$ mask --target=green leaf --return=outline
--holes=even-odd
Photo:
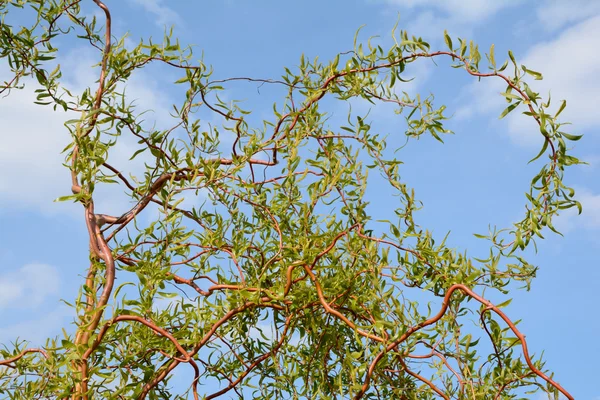
[[[566,107],[567,103],[566,100],[563,100],[559,108],[554,117],[555,118],[557,118],[562,112]]]
[[[583,136],[584,135],[573,135],[562,132],[560,134],[567,139],[571,141],[576,141],[580,140]]]
[[[145,147],[143,148],[138,150],[134,152],[132,156],[128,159],[130,160],[133,160],[136,156],[145,151],[149,148]]]
[[[524,66],[523,67],[524,71],[535,78],[535,80],[542,80],[543,78],[542,74],[540,73],[529,69]]]
[[[47,79],[44,74],[43,71],[37,70],[35,71],[35,75],[38,81],[41,85],[45,85],[47,83]]]
[[[79,195],[70,195],[68,196],[62,196],[55,199],[54,202],[62,202],[72,200],[76,201],[79,199]]]
[[[504,118],[507,115],[517,107],[520,103],[521,102],[517,102],[510,104],[502,113],[499,118],[500,119]]]
[[[507,99],[507,101],[510,101],[511,99],[516,100],[522,100],[522,98],[518,95],[508,92],[501,92],[503,93],[499,93]]]
[[[453,50],[453,46],[452,41],[449,35],[448,34],[447,30],[444,31],[444,36],[445,42],[447,46],[451,51]]]
[[[510,59],[515,66],[516,68],[517,66],[517,64],[514,56],[512,52],[512,51],[509,50],[508,53]]]
[[[538,154],[532,159],[528,162],[528,164],[540,158],[545,152],[548,146],[550,139],[546,138],[545,139],[542,148]]]
[[[497,308],[502,308],[508,306],[512,301],[512,299],[509,299],[501,303],[496,305]]]

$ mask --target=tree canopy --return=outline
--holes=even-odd
[[[528,287],[538,269],[526,260],[525,250],[535,245],[560,210],[580,206],[563,180],[564,168],[581,162],[569,154],[568,142],[581,138],[565,132],[558,118],[567,103],[563,100],[557,113],[549,114],[550,101],[537,94],[531,81],[543,76],[519,63],[510,51],[507,60],[497,61],[493,46],[483,55],[474,42],[444,34],[446,49],[435,50],[423,39],[395,26],[390,49],[355,38],[353,49],[327,62],[301,57],[297,67],[286,69],[278,79],[243,77],[212,79],[213,69],[167,32],[160,44],[147,39],[132,47],[112,34],[109,4],[92,0],[103,13],[101,19],[82,15],[80,0],[17,0],[0,2],[0,54],[13,72],[0,86],[0,95],[36,84],[37,103],[70,115],[64,126],[72,141],[64,151],[72,192],[57,200],[79,203],[89,234],[89,260],[77,299],[65,299],[76,310],[76,330],[48,340],[40,349],[19,341],[0,350],[0,394],[9,398],[140,399],[243,397],[261,398],[510,399],[538,391],[574,398],[557,381],[517,325],[503,310],[516,286]],[[489,258],[475,259],[450,247],[418,222],[414,214],[422,205],[399,173],[398,140],[372,131],[368,115],[350,110],[345,125],[330,124],[324,101],[347,103],[358,97],[373,104],[391,103],[406,122],[406,143],[428,134],[441,142],[450,131],[444,127],[445,107],[436,105],[433,96],[423,97],[401,91],[409,71],[424,59],[444,59],[476,80],[502,80],[507,107],[499,116],[518,110],[536,121],[544,144],[533,160],[544,161],[526,193],[524,219],[509,227],[477,236],[489,243]],[[181,77],[174,84],[183,89],[180,103],[172,105],[173,126],[159,130],[144,123],[144,112],[127,99],[125,82],[151,62],[170,68]],[[97,86],[75,94],[62,84],[57,52],[67,37],[82,41],[97,52],[99,72]],[[262,121],[227,96],[227,85],[237,80],[280,88],[285,94]],[[128,195],[131,207],[116,216],[95,211],[98,189],[112,185]],[[387,220],[374,220],[368,198],[375,185],[391,195]],[[12,12],[25,6],[31,9],[29,25],[9,25]],[[135,172],[113,162],[117,148],[142,169]],[[174,372],[184,369],[190,378],[184,391],[170,383]],[[505,295],[504,303],[491,303],[483,292]],[[135,149],[122,143],[134,137]],[[190,206],[190,196],[202,200]]]

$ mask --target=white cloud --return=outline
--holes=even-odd
[[[40,264],[32,263],[23,266],[17,270],[6,272],[0,275],[0,309],[8,310],[10,308],[15,309],[30,308],[38,306],[49,296],[58,294],[60,283],[58,271],[55,267],[45,264]]]
[[[562,233],[566,233],[575,229],[582,229],[596,230],[600,229],[600,193],[596,193],[584,188],[576,188],[576,193],[575,197],[582,205],[583,210],[581,215],[578,215],[577,208],[573,208],[563,211],[560,216],[556,219],[555,224],[556,228]]]
[[[405,19],[401,19],[401,26],[408,26],[408,32],[431,40],[441,40],[443,29],[447,29],[451,35],[464,37],[471,36],[473,27],[486,21],[502,9],[518,5],[523,0],[507,0],[503,1],[485,0],[383,0],[388,4],[401,9],[407,9],[417,13],[410,17],[407,24]]]
[[[0,99],[0,120],[2,124],[0,131],[0,169],[5,172],[0,175],[0,201],[3,207],[8,203],[15,207],[24,207],[37,206],[49,213],[53,199],[68,192],[70,187],[69,171],[61,165],[65,159],[60,153],[69,142],[70,137],[62,123],[70,117],[62,111],[52,111],[51,107],[32,104],[35,99],[34,88],[26,86],[24,90],[13,90],[9,97]],[[6,70],[3,63],[0,67],[2,76]]]
[[[506,104],[504,100],[499,94],[505,91],[506,85],[499,79],[487,78],[480,81],[475,81],[471,83],[463,89],[457,98],[458,102],[465,105],[461,106],[455,113],[455,118],[458,120],[471,118],[475,115],[481,114],[496,113],[499,115]]]
[[[51,107],[34,105],[36,84],[30,80],[25,80],[25,89],[13,90],[8,97],[0,99],[0,119],[2,126],[0,133],[0,169],[9,173],[0,174],[0,208],[6,210],[12,208],[35,209],[45,214],[66,213],[80,217],[81,206],[70,203],[52,203],[55,198],[70,194],[70,171],[62,165],[65,161],[61,151],[72,139],[63,124],[68,119],[78,118],[78,114],[53,111]],[[144,127],[151,127],[156,123],[158,129],[164,129],[171,126],[173,121],[169,116],[170,98],[159,87],[156,77],[145,71],[136,71],[126,85],[127,103],[136,100],[136,110],[154,110],[143,115]],[[60,59],[63,72],[63,83],[74,94],[81,93],[88,87],[94,88],[98,70],[89,66],[97,64],[97,54],[87,49],[75,49]],[[124,132],[117,145],[111,149],[109,161],[114,166],[139,176],[144,170],[144,161],[150,160],[148,154],[143,154],[132,161],[127,160],[139,146],[135,137]],[[116,215],[129,209],[128,199],[123,195],[121,186],[111,185],[107,188],[99,185],[97,193],[97,212]],[[9,76],[6,63],[0,63],[0,75]]]
[[[589,165],[583,165],[581,166],[582,170],[582,172],[589,173],[595,173],[594,171],[598,168],[600,167],[600,154],[587,154],[580,157],[581,161],[585,162]]]
[[[404,91],[409,94],[409,96],[413,97],[421,91],[431,76],[433,75],[435,66],[433,59],[421,59],[408,65],[402,76],[404,80],[412,79],[408,82],[396,82],[394,86],[394,92],[401,98]],[[426,97],[429,93],[421,93],[421,97]]]
[[[399,5],[410,9],[415,8],[434,8],[454,19],[459,19],[466,22],[481,22],[496,13],[501,9],[519,4],[520,0],[497,1],[489,0],[386,0],[389,4]]]
[[[73,318],[74,314],[73,310],[65,306],[61,306],[51,312],[44,314],[42,317],[34,318],[21,322],[10,325],[5,325],[0,328],[0,342],[7,346],[16,339],[28,341],[30,347],[43,345],[48,338],[58,335],[61,329],[65,324],[68,317]]]
[[[406,21],[403,18],[400,23],[402,27],[406,26],[406,30],[408,34],[422,37],[431,44],[437,42],[441,42],[443,30],[446,29],[452,37],[465,37],[470,36],[471,32],[470,27],[466,27],[448,15],[441,16],[432,11],[423,11]]]
[[[600,90],[600,79],[597,78],[600,73],[600,53],[592,50],[597,44],[600,33],[600,15],[583,22],[563,32],[556,40],[539,44],[533,47],[523,59],[521,63],[534,70],[542,72],[544,76],[544,81],[532,81],[531,85],[533,90],[545,97],[551,92],[554,103],[554,109],[556,109],[560,99],[566,99],[569,104],[561,116],[561,120],[573,123],[573,128],[579,130],[600,126],[600,115],[597,111],[597,106]],[[531,133],[539,134],[531,118],[516,114],[509,118],[509,127],[512,137],[517,143],[530,144],[532,140],[527,135]],[[571,127],[566,127],[567,132]]]
[[[525,56],[517,61],[533,70],[540,71],[545,79],[541,81],[529,80],[532,90],[539,93],[545,100],[551,92],[553,103],[553,110],[557,109],[561,99],[567,99],[567,107],[560,117],[560,121],[567,121],[574,124],[563,128],[568,132],[574,133],[600,125],[600,115],[597,111],[598,94],[600,90],[600,81],[597,77],[600,73],[600,53],[590,50],[596,47],[597,38],[600,37],[600,15],[581,23],[565,31],[553,41],[539,43],[531,48]],[[499,79],[488,79],[481,82],[475,82],[465,89],[461,96],[471,98],[472,102],[457,112],[457,118],[468,118],[475,114],[500,113],[507,105],[499,94],[505,90],[505,86]],[[511,138],[517,145],[539,147],[542,139],[537,125],[532,118],[522,115],[518,110],[513,111],[507,118],[508,131]],[[571,132],[570,127],[576,130]]]
[[[551,0],[543,3],[536,11],[537,17],[545,30],[555,30],[574,22],[600,14],[600,2],[591,0],[569,0],[568,2],[563,0]]]
[[[129,0],[132,2],[140,6],[145,9],[145,11],[152,14],[156,17],[155,22],[156,25],[162,28],[166,25],[168,28],[172,25],[180,25],[182,22],[182,20],[178,13],[166,5],[165,6],[162,0]]]

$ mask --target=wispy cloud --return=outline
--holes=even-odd
[[[593,50],[597,45],[598,37],[600,37],[600,15],[578,24],[571,28],[564,31],[556,40],[539,44],[533,47],[522,60],[522,64],[532,69],[542,71],[545,80],[532,82],[532,89],[545,97],[550,91],[554,102],[555,110],[559,103],[558,99],[567,99],[569,105],[561,116],[562,120],[571,122],[579,129],[585,129],[600,126],[600,115],[597,111],[598,94],[600,90],[600,81],[596,78],[600,73],[600,53]],[[527,135],[538,133],[530,118],[516,114],[509,118],[509,128],[513,139],[519,143],[530,144],[531,140]]]
[[[423,8],[434,9],[454,19],[460,19],[466,22],[482,22],[502,9],[519,4],[522,0],[495,1],[489,0],[386,0],[387,3],[408,8],[423,9]]]
[[[178,13],[168,6],[164,4],[163,0],[130,0],[131,2],[136,4],[140,6],[147,12],[151,14],[155,17],[155,24],[160,27],[175,25],[182,25],[182,19]]]
[[[576,199],[581,203],[583,208],[582,215],[578,215],[577,209],[573,208],[563,211],[556,221],[555,225],[559,231],[565,233],[577,229],[600,230],[600,193],[595,193],[586,188],[576,188]]]
[[[71,140],[70,134],[63,124],[66,120],[79,118],[79,114],[53,110],[50,106],[34,105],[36,83],[31,80],[25,80],[25,89],[13,90],[7,98],[0,98],[0,120],[2,124],[0,131],[0,170],[12,172],[0,174],[0,205],[3,212],[16,208],[34,210],[46,215],[67,214],[80,216],[78,205],[71,203],[52,203],[57,197],[70,194],[70,183],[69,170],[63,166],[65,159],[61,151]],[[137,111],[153,110],[143,115],[144,127],[151,128],[155,123],[157,129],[165,129],[175,124],[168,113],[171,106],[170,98],[159,86],[160,79],[146,71],[135,71],[125,88],[127,102],[135,101]],[[97,63],[96,55],[89,50],[77,48],[60,59],[65,86],[74,94],[81,93],[88,87],[94,89],[98,71],[90,66]],[[117,146],[111,149],[109,162],[116,167],[124,170],[126,177],[130,172],[138,176],[144,171],[144,162],[149,160],[147,153],[129,162],[130,155],[139,148],[137,139],[126,132],[119,139]],[[98,212],[116,215],[129,210],[129,200],[117,185],[98,185],[96,195]],[[8,69],[6,63],[0,61],[0,75],[8,76]]]
[[[560,103],[559,99],[567,99],[568,105],[561,117],[561,121],[570,121],[579,131],[600,126],[600,115],[597,111],[597,101],[600,90],[600,81],[596,78],[600,72],[600,53],[592,50],[596,45],[597,39],[600,35],[600,15],[580,23],[566,30],[554,40],[540,43],[532,47],[523,58],[517,60],[531,69],[542,72],[544,77],[543,81],[532,81],[531,86],[534,91],[539,92],[545,99],[551,93],[555,110]],[[486,80],[470,85],[463,94],[474,100],[457,112],[457,118],[469,118],[477,114],[487,115],[491,112],[499,114],[506,104],[500,94],[506,87],[496,80]],[[527,147],[535,147],[541,145],[541,137],[538,127],[532,119],[515,111],[507,117],[509,138],[516,144]]]
[[[58,294],[60,285],[60,281],[57,269],[51,265],[31,263],[33,264],[27,264],[18,269],[3,273],[0,277],[0,309],[6,310],[15,309],[32,308],[40,305],[49,296]]]
[[[0,169],[8,172],[0,174],[0,202],[5,212],[7,206],[19,208],[36,207],[49,214],[58,208],[52,206],[52,199],[67,193],[69,189],[69,171],[61,165],[65,159],[60,153],[69,142],[70,137],[63,125],[64,121],[75,116],[59,111],[54,112],[52,108],[33,104],[35,97],[33,82],[27,81],[25,89],[12,91],[9,97],[0,99],[0,120],[2,124],[0,131]],[[0,62],[0,75],[8,76],[3,72],[7,71],[6,64]]]
[[[65,326],[65,322],[70,318],[73,318],[74,314],[72,309],[63,304],[54,310],[39,317],[12,324],[7,324],[0,328],[0,343],[7,345],[17,339],[28,341],[30,346],[38,346],[43,345],[48,338],[59,335],[61,327]]]
[[[587,0],[572,0],[568,1],[560,0],[552,0],[544,2],[536,11],[538,19],[544,29],[550,31],[558,29],[568,24],[592,17],[600,14],[600,2]]]
[[[409,32],[423,37],[429,40],[442,40],[442,29],[447,29],[452,36],[472,36],[472,30],[476,26],[484,23],[501,10],[521,4],[522,0],[507,0],[503,1],[483,0],[380,0],[402,12],[405,10],[415,13],[407,20],[400,21],[408,28]]]

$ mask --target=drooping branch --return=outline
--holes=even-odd
[[[412,335],[423,328],[433,324],[440,320],[445,314],[449,307],[452,296],[456,291],[460,291],[479,302],[502,318],[519,340],[521,344],[524,358],[531,371],[557,389],[570,400],[574,400],[574,397],[568,392],[557,382],[545,374],[534,365],[529,354],[527,344],[525,337],[517,328],[515,324],[505,313],[492,303],[474,292],[469,288],[462,284],[455,284],[448,289],[444,298],[440,311],[434,316],[410,328],[396,340],[386,346],[384,350],[377,355],[372,361],[369,367],[361,390],[355,395],[355,399],[360,399],[366,392],[369,387],[371,378],[377,365],[386,354],[394,350]]]
[[[459,382],[461,391],[478,383],[468,368],[469,354],[461,354],[458,327],[449,339],[444,333],[435,345],[419,340],[432,351],[426,355],[410,354],[417,331],[426,336],[444,316],[457,325],[455,290],[484,304],[479,318],[495,349],[486,363],[496,359],[500,367],[508,368],[501,341],[488,331],[487,312],[501,317],[518,338],[529,370],[488,387],[498,397],[518,383],[538,385],[539,377],[565,394],[562,388],[532,363],[525,339],[501,310],[474,292],[483,276],[498,277],[500,273],[484,271],[475,280],[445,271],[456,258],[446,246],[433,247],[433,237],[418,230],[412,219],[414,198],[393,171],[400,161],[384,159],[385,141],[369,134],[363,117],[341,134],[324,128],[327,114],[318,112],[328,94],[344,100],[357,96],[410,108],[408,137],[421,135],[409,123],[414,111],[434,115],[428,101],[398,99],[382,74],[398,79],[406,64],[421,58],[449,57],[476,78],[497,77],[507,84],[518,104],[524,104],[542,129],[546,146],[550,148],[550,166],[542,171],[543,189],[536,188],[542,214],[530,221],[543,221],[555,211],[557,195],[569,200],[569,195],[551,190],[553,183],[560,188],[564,148],[559,131],[544,135],[544,111],[515,71],[515,79],[498,71],[480,73],[477,62],[460,51],[418,51],[396,44],[387,56],[372,49],[371,57],[357,51],[344,70],[337,69],[337,61],[327,66],[302,62],[298,76],[287,70],[281,81],[243,77],[209,80],[212,72],[201,62],[194,66],[167,34],[162,48],[149,41],[129,51],[121,41],[111,45],[111,14],[104,2],[92,0],[105,13],[104,44],[93,26],[77,16],[79,0],[48,11],[48,35],[33,45],[49,43],[59,17],[66,14],[86,32],[82,37],[103,51],[98,86],[85,111],[70,107],[83,113],[73,137],[71,160],[72,192],[84,207],[91,261],[82,291],[86,300],[75,305],[81,314],[73,346],[66,337],[63,350],[75,373],[70,395],[77,400],[91,398],[106,388],[98,371],[106,367],[104,350],[124,339],[106,333],[118,322],[131,322],[132,332],[143,325],[162,338],[159,345],[146,347],[124,366],[109,365],[112,369],[125,368],[133,375],[138,361],[151,364],[137,388],[140,400],[164,389],[160,385],[179,364],[188,363],[194,368],[193,394],[196,399],[200,378],[215,375],[229,382],[208,399],[239,390],[269,358],[288,357],[291,368],[305,369],[294,378],[305,380],[306,394],[317,385],[324,395],[346,391],[349,380],[364,379],[358,398],[372,391],[384,397],[391,392],[408,398],[413,384],[421,384],[444,399],[450,398],[433,378],[428,379],[410,364],[408,358],[434,363],[440,358],[448,378]],[[190,86],[182,107],[174,106],[180,121],[164,132],[147,132],[114,90],[136,70],[156,61],[178,69]],[[221,84],[236,81],[283,85],[287,93],[282,111],[274,107],[275,117],[256,130],[261,139],[244,141],[252,132],[243,109],[210,99]],[[363,154],[400,195],[405,210],[395,212],[411,232],[374,234],[364,198],[368,171],[363,168]],[[109,151],[118,139],[104,143],[102,135],[116,136],[131,135],[143,148],[151,151],[157,165],[147,165],[146,181],[128,178],[120,165],[107,164]],[[124,185],[135,202],[128,211],[112,215],[94,213],[93,187],[108,182]],[[238,345],[228,329],[246,334],[263,310],[285,316],[285,332],[265,350],[265,343],[248,336]],[[203,132],[191,122],[192,114],[202,106],[232,125],[223,127],[234,134],[231,158],[222,157],[217,148],[219,132]],[[156,311],[153,303],[168,284],[204,304],[208,320],[194,321],[196,311],[181,303],[181,315],[168,315],[174,307]],[[426,319],[404,297],[405,287],[426,287],[434,283],[434,295],[444,298],[441,311],[432,318]],[[121,268],[138,275],[140,304],[113,293],[117,270]],[[209,348],[219,338],[236,358],[225,368],[199,358],[201,349]],[[206,189],[216,211],[174,205],[176,196]],[[29,59],[30,43],[19,53],[24,65],[6,85],[13,86],[26,71],[43,72]],[[139,226],[151,203],[160,205],[168,216],[147,228]],[[299,326],[305,341],[294,348],[291,338],[292,326]],[[400,366],[378,370],[387,354],[396,358]],[[113,297],[117,315],[122,311],[133,313],[103,319]],[[10,368],[26,354],[40,349],[30,349],[0,364]],[[398,252],[398,267],[389,266],[386,250]],[[405,273],[401,280],[380,270],[393,267]],[[257,181],[254,168],[265,167],[263,179]],[[416,237],[418,246],[407,246],[403,239]],[[526,241],[538,231],[521,229]],[[365,374],[354,366],[371,361]],[[391,387],[374,387],[383,377]],[[175,135],[184,129],[191,143]],[[339,374],[341,383],[334,383],[330,375]],[[495,248],[501,253],[515,242]],[[405,388],[395,384],[395,379],[409,383]],[[289,377],[295,395],[297,381]],[[520,275],[505,273],[506,281]],[[264,152],[270,160],[257,158]],[[237,350],[248,345],[246,354]],[[201,375],[198,364],[207,368]],[[484,362],[476,374],[482,375]]]
[[[45,357],[43,358],[48,358],[48,354],[47,353],[44,349],[36,348],[32,348],[28,349],[25,349],[15,356],[7,359],[1,360],[0,361],[0,366],[5,366],[11,368],[15,368],[13,364],[13,363],[18,361],[26,355],[32,353],[37,353],[41,354]]]

